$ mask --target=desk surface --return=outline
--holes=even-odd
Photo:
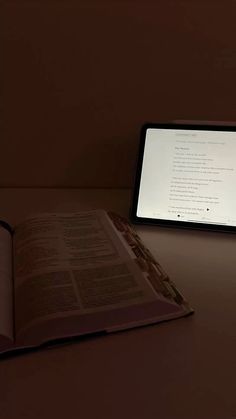
[[[137,227],[139,234],[196,310],[194,316],[158,325],[136,329],[107,336],[88,339],[69,345],[48,350],[44,350],[0,361],[0,406],[1,418],[6,419],[70,418],[133,419],[212,418],[236,418],[236,282],[236,235],[220,233],[193,231],[187,231],[157,227]],[[14,224],[31,212],[50,211],[68,211],[93,208],[102,208],[115,210],[124,215],[128,214],[130,198],[130,190],[103,190],[1,189],[0,194],[0,216]]]

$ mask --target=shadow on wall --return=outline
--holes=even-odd
[[[94,187],[94,184],[100,187],[113,187],[124,188],[129,187],[133,184],[136,165],[136,161],[139,141],[139,137],[132,142],[130,138],[125,141],[118,137],[114,137],[111,133],[111,138],[98,141],[92,141],[81,145],[78,156],[71,161],[64,174],[61,180],[61,184],[67,184],[71,186],[76,186],[75,179],[83,179],[83,184],[87,187]]]

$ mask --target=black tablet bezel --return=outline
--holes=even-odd
[[[204,230],[218,231],[227,232],[236,232],[236,226],[229,226],[218,224],[210,224],[169,220],[146,218],[137,216],[137,211],[139,192],[143,161],[145,143],[146,137],[146,133],[147,129],[152,128],[163,129],[198,130],[217,131],[221,131],[236,132],[236,125],[223,125],[201,124],[196,124],[162,123],[147,123],[142,126],[141,131],[136,173],[134,185],[131,212],[131,221],[136,224],[155,225],[170,227],[181,228]]]

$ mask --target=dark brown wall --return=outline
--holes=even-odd
[[[142,122],[178,119],[236,120],[236,89],[235,85],[236,65],[236,33],[235,29],[236,1],[167,0],[159,1],[91,1],[53,0],[25,1],[19,0],[3,2],[4,69],[4,132],[0,160],[0,185],[5,186],[95,186],[102,187],[131,185],[137,149],[139,130]]]

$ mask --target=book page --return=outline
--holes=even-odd
[[[156,300],[156,293],[149,283],[143,280],[142,274],[136,263],[132,259],[128,251],[115,234],[104,211],[88,211],[74,214],[48,214],[31,218],[16,228],[14,240],[15,304],[15,315],[16,335],[21,335],[30,328],[36,327],[38,323],[52,319],[79,316],[86,314],[118,308],[127,307],[131,305],[150,302]]]
[[[4,228],[0,226],[0,334],[13,340],[13,289],[12,266],[12,237],[10,233]]]

